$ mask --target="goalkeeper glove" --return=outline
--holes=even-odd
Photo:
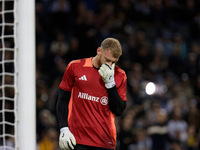
[[[111,67],[110,65],[106,63],[102,65],[98,71],[105,83],[105,85],[107,89],[111,88],[115,86],[114,76],[114,72],[115,64],[114,62]]]
[[[68,127],[63,127],[65,128],[61,128],[60,130],[59,145],[61,149],[62,150],[71,150],[71,149],[73,150],[76,144],[76,141],[74,136],[70,131]]]

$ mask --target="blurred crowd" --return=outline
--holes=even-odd
[[[58,150],[58,141],[59,131],[57,123],[55,107],[57,99],[58,86],[67,65],[71,60],[95,56],[97,48],[105,37],[113,37],[119,39],[122,45],[123,53],[117,65],[124,69],[127,74],[128,83],[127,92],[128,101],[126,109],[122,116],[116,118],[116,125],[118,134],[116,150],[200,150],[200,8],[200,0],[36,0],[36,53],[37,109],[37,146],[38,150]],[[154,83],[155,87],[155,92],[148,95],[146,89],[146,85],[150,82]]]

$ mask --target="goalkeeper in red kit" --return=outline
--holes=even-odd
[[[115,116],[120,116],[126,108],[126,103],[127,99],[126,95],[127,85],[127,78],[125,72],[117,66],[114,65],[122,54],[122,48],[120,43],[117,39],[111,38],[107,38],[101,42],[101,46],[97,48],[97,53],[95,57],[87,58],[71,61],[68,65],[65,71],[61,82],[59,86],[59,93],[57,105],[57,116],[60,129],[59,145],[62,150],[114,150],[116,146],[116,139]]]

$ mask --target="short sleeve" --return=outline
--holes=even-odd
[[[73,63],[71,61],[66,68],[61,82],[59,86],[59,88],[60,88],[66,91],[71,91],[73,87],[74,83],[74,73],[72,67],[73,67]]]
[[[120,97],[125,101],[127,101],[126,93],[127,91],[127,78],[125,73],[122,75],[124,76],[122,81],[120,85],[119,86],[118,88],[117,86],[117,90]]]

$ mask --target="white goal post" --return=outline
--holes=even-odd
[[[17,131],[18,131],[17,143],[18,143],[17,147],[21,150],[36,150],[36,128],[35,130],[36,122],[35,114],[36,108],[36,100],[35,71],[35,0],[16,0],[16,24],[17,22],[16,29],[16,42],[18,46],[16,48],[18,52],[17,58],[17,62],[18,74],[17,73],[18,91],[18,127]]]
[[[35,4],[35,0],[0,0],[0,58],[0,150],[36,150],[36,98],[35,65]]]

